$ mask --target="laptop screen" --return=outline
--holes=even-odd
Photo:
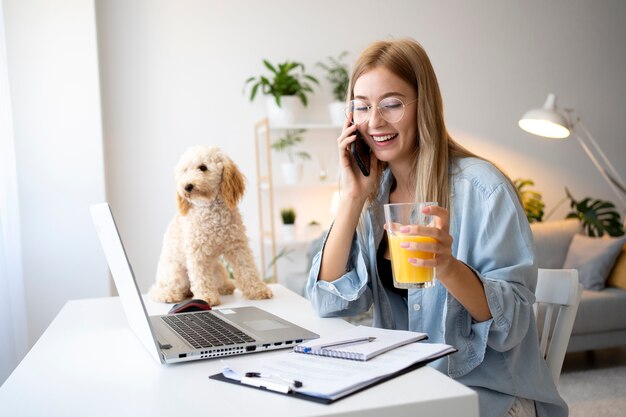
[[[157,362],[162,362],[147,313],[137,285],[112,213],[108,203],[103,203],[90,206],[92,218],[94,223],[111,272],[123,306],[125,314],[131,328]]]

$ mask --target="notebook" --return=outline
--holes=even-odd
[[[348,330],[337,333],[331,336],[314,340],[294,347],[294,351],[299,353],[353,360],[366,361],[383,353],[407,344],[419,341],[427,338],[427,334],[418,332],[385,329],[366,326],[358,326]]]
[[[227,308],[170,315],[148,316],[131,267],[129,262],[110,207],[107,202],[91,206],[91,215],[122,303],[125,314],[131,328],[156,361],[162,363],[172,363],[250,353],[269,350],[292,348],[294,344],[317,338],[318,335],[277,316],[256,307]]]

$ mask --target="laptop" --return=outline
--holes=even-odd
[[[92,217],[130,327],[157,362],[164,363],[173,363],[288,348],[298,343],[318,338],[318,335],[257,307],[228,308],[155,316],[148,315],[114,219],[113,214],[108,203],[103,203],[90,206]]]

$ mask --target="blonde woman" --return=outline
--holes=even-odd
[[[314,258],[307,286],[309,298],[321,316],[348,316],[365,312],[374,304],[374,326],[426,332],[431,342],[445,342],[457,348],[458,352],[431,364],[437,369],[476,390],[479,394],[481,416],[567,416],[567,406],[559,395],[539,351],[536,326],[532,307],[537,276],[531,232],[514,187],[495,166],[466,150],[451,138],[445,127],[442,100],[434,70],[423,48],[412,39],[375,42],[357,60],[352,74],[349,95],[351,113],[338,140],[342,195],[336,218],[320,252]],[[383,204],[434,200],[440,205],[425,208],[424,212],[435,217],[436,227],[409,226],[412,232],[434,238],[436,243],[411,243],[408,249],[435,253],[434,260],[410,259],[412,265],[435,267],[437,279],[434,287],[420,290],[397,289],[393,285],[384,223]],[[355,140],[357,127],[371,150],[371,174],[362,176],[350,153],[350,144]]]

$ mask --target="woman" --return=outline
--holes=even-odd
[[[307,286],[309,298],[321,316],[348,316],[365,312],[374,304],[374,326],[426,332],[431,342],[444,342],[457,348],[458,352],[431,364],[439,370],[478,391],[481,416],[567,416],[567,406],[559,396],[546,365],[539,352],[536,326],[532,307],[537,275],[531,232],[516,192],[509,180],[493,165],[464,149],[449,136],[443,118],[443,105],[434,70],[424,50],[412,39],[375,42],[362,53],[353,70],[349,92],[351,113],[338,140],[342,195],[336,218],[320,252],[314,258]],[[435,267],[437,280],[434,287],[420,290],[401,290],[393,287],[384,222],[383,204],[435,200],[440,206],[423,208],[423,212],[436,218],[436,227],[410,226],[412,233],[433,237],[437,243],[412,243],[408,249],[434,253],[434,260],[410,259],[415,266]],[[348,150],[356,137],[357,127],[371,150],[371,175],[361,175]]]

